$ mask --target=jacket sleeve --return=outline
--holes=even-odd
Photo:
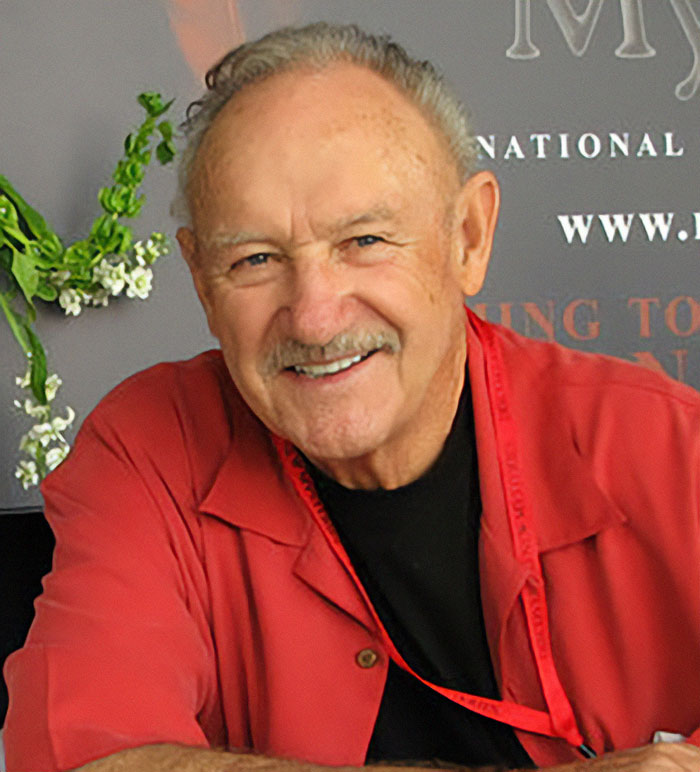
[[[167,481],[168,475],[145,450],[127,445],[123,433],[94,415],[85,422],[69,458],[44,482],[45,512],[57,540],[52,571],[44,580],[44,591],[36,603],[36,616],[25,645],[8,659],[5,672],[11,699],[4,733],[8,770],[66,770],[123,749],[150,743],[173,742],[202,747],[210,744],[197,718],[216,692],[213,648],[207,622],[204,573],[196,548],[196,522],[182,507]],[[143,426],[142,434],[152,434],[173,466],[172,437],[160,436],[157,424]]]

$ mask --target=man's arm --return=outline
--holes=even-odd
[[[278,759],[256,754],[206,750],[163,744],[126,750],[85,765],[74,772],[325,772],[349,772],[353,767],[327,767],[289,760]],[[652,745],[610,753],[595,759],[549,768],[550,772],[700,772],[700,748],[687,743],[657,743]],[[381,764],[382,772],[405,772],[406,767]],[[411,763],[410,768],[427,772],[436,766],[420,768]],[[496,772],[495,768],[480,768],[478,772]]]
[[[45,482],[46,513],[57,539],[52,572],[44,580],[44,592],[36,602],[37,613],[24,648],[9,657],[5,672],[11,699],[4,734],[8,770],[66,770],[129,746],[175,742],[185,746],[205,748],[217,738],[206,734],[203,724],[215,704],[216,676],[213,645],[206,621],[206,599],[187,522],[178,516],[174,495],[148,455],[149,446],[123,441],[124,423],[140,420],[156,438],[151,444],[169,444],[169,454],[178,452],[177,437],[165,433],[155,418],[132,411],[122,420],[103,421],[99,410],[85,421],[69,458]],[[152,407],[143,399],[142,414]],[[193,556],[184,568],[182,556]]]

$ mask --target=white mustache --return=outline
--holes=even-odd
[[[273,375],[281,370],[298,365],[330,361],[348,355],[366,354],[382,348],[394,353],[400,350],[399,334],[392,330],[381,330],[379,331],[349,331],[340,333],[324,344],[308,344],[292,339],[278,343],[267,353],[262,368],[263,375]]]

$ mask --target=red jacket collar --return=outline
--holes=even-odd
[[[488,527],[508,529],[500,475],[497,462],[499,451],[496,445],[490,401],[493,397],[489,384],[492,378],[484,349],[484,331],[487,326],[496,332],[496,340],[504,359],[512,410],[521,426],[519,454],[525,471],[525,492],[531,502],[539,553],[555,549],[584,540],[609,526],[622,525],[627,518],[601,489],[592,472],[590,465],[580,454],[565,422],[552,414],[551,385],[531,373],[529,362],[532,355],[527,340],[489,324],[468,310],[467,334],[469,357],[469,370],[475,421],[484,517]],[[547,469],[546,480],[527,474],[533,453],[538,456],[537,469]],[[536,432],[528,431],[528,427],[536,424],[545,425]]]

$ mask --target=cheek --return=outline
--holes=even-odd
[[[413,260],[398,262],[375,270],[365,283],[365,296],[374,298],[379,308],[385,307],[388,313],[393,313],[412,324],[419,323],[422,314],[444,314],[447,306],[461,306],[461,292],[450,271],[447,261],[440,256],[423,254],[414,256]]]
[[[211,305],[218,338],[227,356],[234,363],[237,370],[245,371],[254,366],[265,351],[274,310],[270,308],[263,293],[254,291],[250,289],[242,290],[223,286],[216,289],[211,295]]]

